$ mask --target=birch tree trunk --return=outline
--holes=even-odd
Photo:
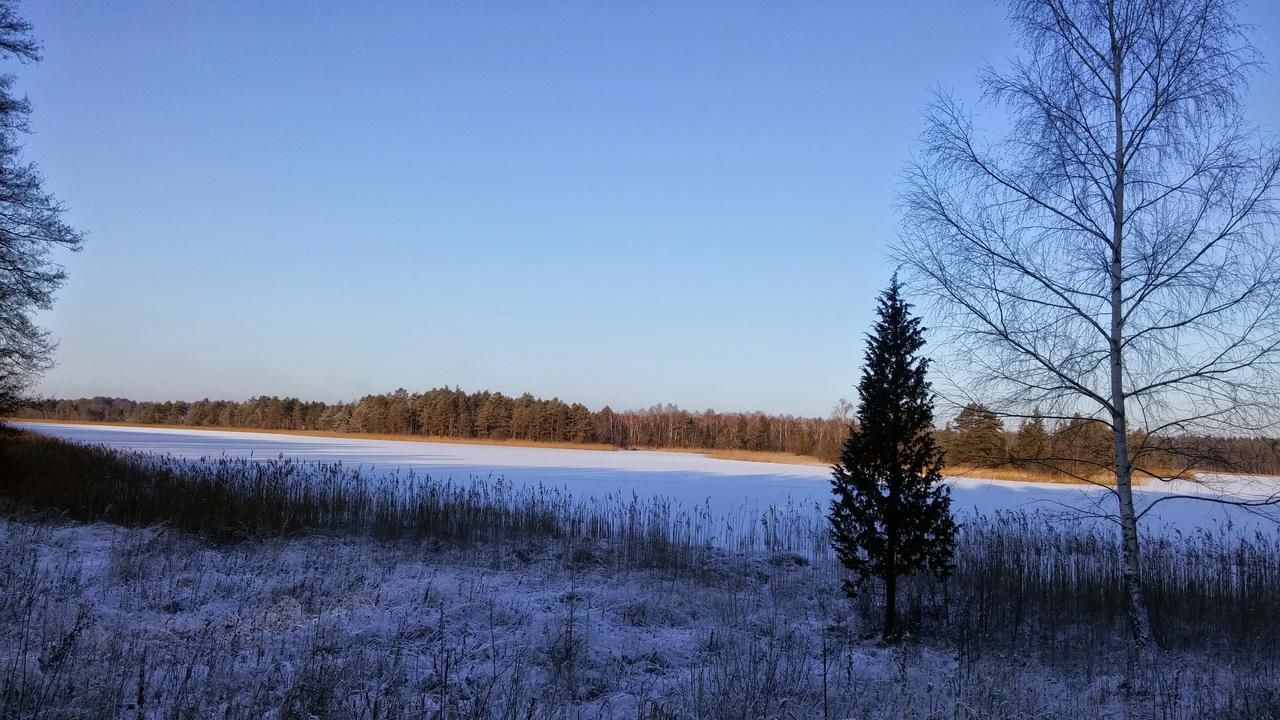
[[[1115,459],[1115,485],[1121,534],[1123,580],[1128,601],[1127,609],[1134,643],[1139,653],[1151,646],[1153,640],[1150,620],[1141,582],[1142,562],[1132,484],[1133,477],[1129,455],[1123,365],[1124,314],[1123,293],[1124,276],[1123,261],[1125,222],[1125,144],[1123,68],[1124,59],[1115,16],[1115,1],[1108,2],[1108,13],[1112,64],[1115,149],[1114,160],[1113,214],[1110,273],[1110,389],[1112,429]]]

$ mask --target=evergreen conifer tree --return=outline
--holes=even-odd
[[[971,402],[964,406],[955,419],[955,436],[948,460],[954,464],[962,464],[983,467],[992,467],[1004,464],[1008,460],[1003,433],[1003,423],[995,412],[983,405]]]
[[[1023,422],[1018,431],[1014,447],[1014,460],[1023,467],[1038,470],[1043,470],[1049,455],[1049,438],[1043,417],[1038,407],[1034,411],[1031,418]]]
[[[901,287],[895,276],[889,288],[880,296],[877,322],[867,341],[863,374],[860,382],[856,424],[852,424],[838,464],[833,467],[833,500],[830,518],[834,547],[841,561],[856,577],[845,581],[844,590],[852,596],[872,577],[883,581],[885,602],[883,637],[888,642],[898,638],[896,602],[898,578],[923,569],[944,578],[951,571],[956,527],[950,513],[950,495],[941,475],[943,460],[932,433],[933,400],[926,372],[930,360],[918,354],[924,344],[923,329],[901,296]]]

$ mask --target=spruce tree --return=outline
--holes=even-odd
[[[1043,470],[1049,455],[1049,438],[1043,418],[1038,407],[1034,411],[1031,418],[1023,422],[1018,431],[1014,447],[1014,460],[1022,467],[1038,470]]]
[[[963,407],[955,419],[955,429],[956,433],[951,452],[947,459],[953,463],[981,467],[994,467],[1005,463],[1007,459],[1005,441],[1003,437],[1003,424],[998,415],[987,407],[981,404],[970,402]]]
[[[860,383],[856,424],[851,425],[838,464],[833,467],[833,500],[830,518],[834,547],[841,561],[856,577],[843,583],[845,591],[852,597],[873,577],[883,582],[885,605],[883,637],[887,642],[897,639],[897,587],[899,577],[923,570],[945,577],[951,572],[956,526],[950,514],[950,493],[942,478],[943,458],[932,434],[933,400],[926,372],[930,360],[918,354],[924,344],[923,329],[901,296],[901,287],[895,275],[890,287],[879,297],[877,322],[867,340],[864,369]]]

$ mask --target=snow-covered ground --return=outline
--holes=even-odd
[[[1228,538],[1224,527],[1276,530],[1240,508],[1178,500],[1156,505],[1147,530],[1217,529],[1215,535],[1151,544],[1148,559],[1162,585],[1161,620],[1175,642],[1158,663],[1128,665],[1122,615],[1097,601],[1101,588],[1116,587],[1113,557],[1101,533],[1081,533],[1100,491],[1073,486],[952,478],[956,510],[969,517],[957,553],[957,572],[945,587],[923,581],[900,590],[904,615],[923,629],[916,641],[890,648],[877,643],[878,592],[844,597],[837,563],[792,552],[706,545],[689,564],[645,564],[604,542],[566,535],[453,545],[428,539],[381,542],[362,536],[325,536],[218,543],[162,527],[132,528],[68,522],[51,513],[18,513],[0,518],[0,717],[465,718],[854,718],[1247,718],[1280,717],[1280,680],[1271,629],[1275,545]],[[779,505],[823,511],[828,495],[827,468],[717,460],[686,453],[588,451],[205,431],[27,423],[24,427],[67,439],[191,459],[224,456],[330,462],[464,480],[472,476],[564,488],[579,497],[662,496],[728,513]],[[1062,511],[1072,522],[1033,522],[1020,516],[998,518],[993,526],[971,516],[998,510]],[[1244,478],[1223,478],[1219,487],[1247,498],[1272,486]],[[1168,493],[1152,488],[1141,493],[1144,506]]]
[[[215,545],[172,531],[0,518],[0,717],[81,718],[456,718],[722,720],[742,718],[986,718],[994,720],[1041,718],[1269,718],[1278,678],[1267,659],[1226,661],[1216,654],[1170,655],[1126,678],[1123,659],[1079,642],[1069,657],[951,649],[920,642],[886,648],[865,633],[857,610],[822,569],[785,560],[721,556],[695,576],[615,568],[588,549],[532,544],[524,548],[449,549],[422,543],[322,537]]]
[[[71,440],[192,459],[225,456],[267,459],[284,456],[304,461],[340,462],[381,471],[410,470],[440,478],[502,478],[514,484],[562,487],[579,497],[630,496],[664,496],[690,507],[707,503],[714,513],[763,510],[771,506],[813,507],[817,512],[825,508],[829,498],[829,470],[823,466],[778,464],[714,459],[691,453],[647,451],[598,451],[470,444],[313,437],[265,433],[33,423],[17,423],[24,428]],[[1224,528],[1251,533],[1256,529],[1274,530],[1280,515],[1276,508],[1246,508],[1170,497],[1173,491],[1222,499],[1257,499],[1280,491],[1280,478],[1209,477],[1204,484],[1182,483],[1177,487],[1146,488],[1138,494],[1141,509],[1157,502],[1143,520],[1147,532]],[[1096,516],[1113,512],[1115,502],[1101,489],[1077,485],[996,481],[961,476],[952,480],[954,510],[960,515],[1010,509],[1062,514],[1078,522],[1106,522]]]

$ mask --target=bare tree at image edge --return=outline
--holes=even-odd
[[[1138,522],[1154,504],[1187,494],[1168,494],[1137,512],[1133,494],[1134,475],[1187,480],[1200,452],[1177,441],[1186,434],[1259,434],[1274,425],[1280,340],[1280,267],[1275,240],[1276,200],[1280,155],[1243,121],[1239,105],[1247,76],[1260,60],[1245,36],[1232,0],[1013,0],[1009,14],[1025,52],[1005,73],[988,68],[982,73],[983,105],[1001,111],[1012,123],[994,140],[979,132],[972,116],[952,97],[940,96],[928,109],[921,151],[907,171],[903,230],[893,252],[920,291],[930,296],[953,384],[1007,415],[1026,417],[1038,405],[1052,421],[1081,413],[1106,425],[1112,438],[1115,459],[1106,466],[1121,536],[1123,579],[1133,640],[1139,652],[1155,648],[1142,586]],[[1275,495],[1249,500],[1213,499],[1245,505],[1272,505]],[[1149,460],[1180,456],[1181,468],[1154,467]]]
[[[59,247],[77,251],[84,236],[63,221],[64,207],[44,187],[44,179],[35,165],[23,159],[22,136],[29,131],[30,102],[14,94],[15,77],[7,72],[0,75],[0,416],[13,411],[36,378],[51,366],[55,342],[34,320],[35,312],[50,308],[54,293],[65,279],[65,270],[51,259],[52,250]],[[0,61],[38,62],[41,47],[31,34],[32,26],[18,15],[12,0],[0,0]]]

